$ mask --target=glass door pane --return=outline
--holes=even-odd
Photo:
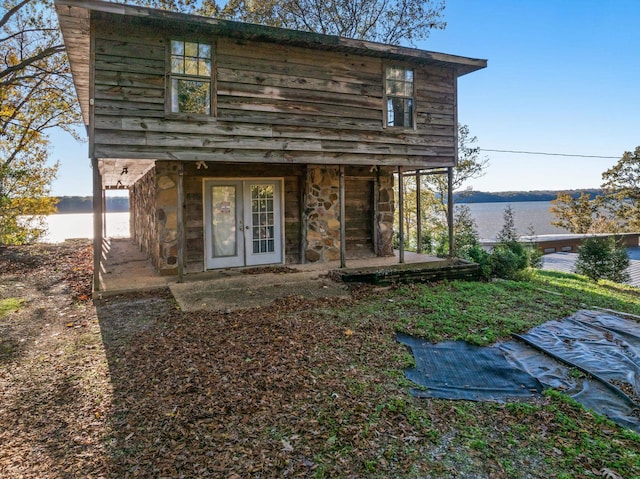
[[[273,253],[275,251],[274,232],[274,213],[273,209],[274,201],[274,185],[261,185],[253,184],[251,188],[252,235],[252,250],[253,254]]]
[[[237,198],[237,191],[236,186],[232,185],[211,186],[211,193],[212,215],[211,214],[212,228],[212,257],[223,257],[236,256],[238,253],[236,212],[237,208],[236,200]]]

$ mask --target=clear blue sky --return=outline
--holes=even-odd
[[[422,49],[488,59],[488,68],[462,77],[459,82],[459,122],[469,125],[481,148],[490,149],[611,156],[618,157],[640,144],[640,0],[446,0],[446,30],[432,32],[430,38],[417,46]],[[616,163],[616,159],[573,158],[485,152],[491,162],[484,176],[469,183],[475,190],[492,191],[592,188],[600,185],[602,172]],[[92,186],[86,143],[81,145],[64,133],[52,136],[54,147],[52,158],[61,162],[58,178],[53,184],[53,195],[90,195]]]

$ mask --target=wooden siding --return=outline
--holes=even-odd
[[[94,20],[95,42],[95,80],[93,157],[224,162],[378,165],[398,165],[414,167],[448,166],[453,164],[455,152],[455,70],[437,66],[415,65],[415,100],[417,122],[416,129],[383,128],[384,111],[382,85],[384,60],[379,58],[224,38],[195,37],[215,45],[216,116],[208,117],[169,114],[165,112],[165,72],[166,43],[169,36],[181,36],[175,31],[158,32],[141,24],[128,27],[125,21],[116,25],[104,20]]]
[[[374,243],[373,245],[374,231],[373,227],[374,219],[374,210],[373,206],[374,190],[374,178],[354,178],[346,177],[345,182],[345,212],[346,250],[350,253],[348,257],[352,258],[356,252],[359,257],[368,256],[374,256]]]

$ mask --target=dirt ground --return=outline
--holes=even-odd
[[[299,296],[277,299],[268,307],[229,313],[219,312],[182,313],[168,289],[90,301],[92,250],[88,242],[74,241],[62,244],[3,248],[0,257],[0,300],[8,300],[15,308],[1,317],[0,328],[0,477],[46,478],[69,477],[313,477],[322,466],[312,452],[314,442],[331,445],[337,438],[321,424],[318,415],[340,416],[343,409],[356,412],[338,380],[342,378],[344,358],[327,346],[336,339],[349,338],[342,326],[318,327],[308,315],[288,318],[288,313],[332,306],[345,298],[321,298],[310,302]],[[311,436],[304,446],[298,446],[303,431]]]

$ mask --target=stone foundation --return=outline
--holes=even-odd
[[[156,235],[155,194],[156,187],[155,182],[155,168],[152,168],[140,179],[135,184],[130,192],[131,230],[132,236],[140,249],[145,252],[150,259],[153,265],[157,268],[158,258],[159,254],[157,246]]]

